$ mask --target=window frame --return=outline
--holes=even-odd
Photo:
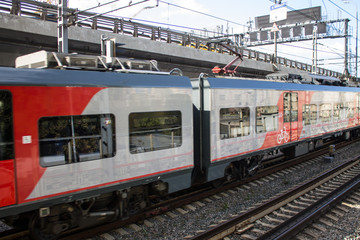
[[[256,117],[255,122],[256,120],[255,127],[255,132],[258,134],[275,131],[278,131],[279,127],[279,107],[276,105],[272,105],[268,106],[257,106],[255,109]],[[266,130],[262,131],[259,130],[260,126],[264,126],[264,124],[262,122],[262,117],[260,117],[261,125],[258,125],[259,117],[259,109],[262,109],[264,112],[260,112],[261,116],[266,115],[273,115],[272,117],[273,123],[275,120],[275,125],[273,125],[273,127],[269,129],[268,130],[265,123],[265,129]],[[271,113],[273,112],[265,112],[264,109],[265,108],[276,108],[277,112]],[[264,116],[264,121],[266,121],[265,117]]]
[[[38,120],[39,142],[39,149],[40,165],[44,167],[48,167],[102,159],[113,157],[116,155],[116,142],[115,115],[110,113],[103,114],[74,115],[60,116],[42,117]]]
[[[248,107],[234,107],[230,108],[221,108],[219,111],[219,129],[220,139],[222,140],[226,139],[242,137],[251,135],[250,134],[250,125],[251,127],[250,118],[250,108]],[[226,113],[231,115],[228,119],[222,118],[222,116],[225,116],[225,112],[222,115],[222,111],[226,111],[227,110],[228,112]],[[222,126],[226,126],[227,128],[227,133],[222,133]],[[232,116],[230,110],[232,109],[233,111],[237,111],[238,115],[237,117],[234,113]],[[230,124],[227,125],[221,123],[226,121],[225,120]],[[238,125],[233,124],[233,128],[231,125],[231,122],[238,123]],[[236,134],[232,131],[233,129],[236,130]],[[245,117],[242,117],[243,114],[246,114]],[[244,126],[244,122],[245,124],[247,126]],[[240,131],[242,133],[239,133],[239,129]],[[246,130],[247,127],[247,132]]]
[[[128,117],[129,129],[128,127],[129,135],[129,152],[132,154],[136,154],[159,151],[167,149],[178,148],[182,146],[183,142],[182,112],[179,110],[169,110],[165,111],[141,112],[131,112]],[[169,139],[168,143],[165,139]]]

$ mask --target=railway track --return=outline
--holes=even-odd
[[[328,147],[323,149],[285,162],[279,162],[276,166],[272,166],[266,169],[262,169],[258,174],[238,182],[233,182],[221,187],[215,189],[208,187],[199,189],[195,191],[187,193],[172,199],[164,201],[158,204],[156,204],[150,209],[142,213],[125,220],[118,221],[88,229],[79,231],[75,229],[60,238],[63,239],[79,239],[93,237],[122,227],[131,225],[137,222],[141,222],[154,216],[169,212],[174,209],[178,209],[193,203],[218,194],[221,194],[226,191],[246,185],[264,178],[274,173],[278,173],[310,159],[313,159],[328,153]],[[350,144],[350,142],[344,142],[335,146],[339,149]],[[9,236],[5,239],[18,239],[15,234],[14,237]]]
[[[322,156],[328,155],[328,149],[326,146],[325,148],[285,162],[278,163],[277,166],[272,166],[266,169],[262,169],[258,174],[238,182],[233,182],[215,189],[209,187],[200,189],[194,192],[187,193],[172,199],[162,202],[145,212],[124,221],[119,221],[96,227],[88,230],[70,234],[62,237],[61,239],[75,239],[86,238],[103,234],[125,226],[132,226],[133,223],[141,222],[154,216],[163,214],[167,214],[172,210],[178,210],[182,208],[187,209],[189,204],[196,203],[212,196],[220,195],[227,191],[255,182],[261,179],[267,178],[271,174],[280,172],[302,163],[317,158],[322,159]],[[336,145],[337,150],[339,151],[353,142],[343,142]]]
[[[311,180],[265,202],[259,206],[244,213],[205,231],[188,239],[221,239],[228,235],[235,233],[241,235],[241,239],[247,239],[251,240],[258,239],[290,239],[329,209],[337,204],[360,187],[360,155],[350,161]]]

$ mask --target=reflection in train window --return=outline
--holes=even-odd
[[[237,137],[246,136],[250,134],[250,110],[247,106],[246,108],[226,108],[220,109],[220,138],[222,139],[233,138]]]
[[[320,121],[324,123],[326,122],[330,122],[331,120],[331,113],[332,115],[331,110],[332,112],[331,108],[331,104],[321,104],[320,107],[319,111],[319,115]]]
[[[12,110],[12,97],[10,92],[6,91],[0,91],[0,160],[4,160],[13,159],[14,157],[13,129]]]
[[[260,107],[256,107],[256,133],[261,133],[265,132],[274,131],[278,129],[278,119],[279,115],[278,106],[264,106]]]
[[[354,102],[347,102],[345,105],[345,119],[353,118],[355,114],[355,111]]]
[[[58,117],[44,117],[39,120],[40,161],[41,166],[45,167],[98,159],[112,157],[115,155],[115,117],[111,114],[100,114],[98,115],[64,116]]]
[[[182,126],[181,111],[166,111],[164,112],[145,112],[131,113],[129,116],[129,136],[130,152],[134,154],[139,153],[179,147],[182,145]]]
[[[341,119],[345,119],[346,115],[346,111],[343,103],[337,103],[333,105],[333,120],[336,121]]]
[[[309,125],[316,124],[317,120],[317,105],[315,104],[304,104],[303,107],[303,114],[302,112],[303,120],[303,124],[305,125]]]

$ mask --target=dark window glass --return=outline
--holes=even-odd
[[[250,109],[248,108],[223,108],[225,109],[220,109],[220,138],[223,139],[233,138],[237,137],[246,136],[250,134]]]
[[[40,156],[41,165],[45,167],[57,165],[65,164],[111,157],[115,155],[115,119],[113,114],[101,114],[99,115],[65,116],[61,117],[47,117],[40,119],[39,124]]]
[[[256,107],[256,133],[261,133],[265,132],[274,131],[278,129],[278,120],[279,114],[278,107],[276,106],[263,106],[261,107]]]
[[[0,160],[14,159],[13,135],[13,130],[12,109],[12,97],[10,92],[6,91],[0,91]]]
[[[135,154],[136,153],[146,152],[178,147],[182,145],[182,130],[181,126],[182,124],[181,115],[181,111],[168,111],[164,112],[147,112],[131,113],[129,116],[129,136],[130,152]]]

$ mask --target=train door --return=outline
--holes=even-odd
[[[14,152],[13,129],[12,106],[12,97],[10,92],[6,91],[0,90],[0,207],[2,207],[10,205],[15,204],[16,199],[15,186],[15,179],[14,166],[15,162]]]
[[[298,140],[298,93],[292,92],[284,92],[283,99],[283,115],[284,123],[283,128],[284,134],[288,134],[289,135],[289,139],[290,141],[294,141]]]

